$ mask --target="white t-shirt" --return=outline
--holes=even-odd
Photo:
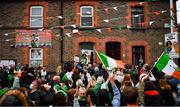
[[[43,70],[41,70],[41,79],[45,81],[46,79],[45,78],[47,74],[47,72]]]

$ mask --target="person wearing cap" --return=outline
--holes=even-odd
[[[139,77],[139,81],[136,85],[136,87],[138,88],[139,100],[141,101],[139,101],[141,105],[144,105],[144,87],[145,83],[144,82],[149,80],[148,75],[144,74],[146,75],[142,75]]]

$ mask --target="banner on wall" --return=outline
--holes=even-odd
[[[178,37],[177,32],[173,32],[175,33],[170,34],[172,33],[165,34],[165,45],[166,49],[165,47],[166,50],[165,51],[169,53],[171,59],[172,58],[179,58],[179,48]]]
[[[39,47],[50,46],[52,45],[51,40],[52,42],[52,34],[51,30],[45,30],[41,31],[35,30],[17,30],[15,31],[19,33],[16,34],[16,47]]]

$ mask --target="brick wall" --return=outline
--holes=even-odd
[[[145,22],[151,21],[155,21],[156,22],[152,24],[151,28],[149,28],[148,23],[145,23],[147,29],[143,30],[134,30],[124,29],[120,31],[119,30],[115,30],[113,29],[112,31],[104,30],[100,33],[95,30],[94,29],[92,33],[90,32],[81,31],[80,33],[80,37],[76,34],[75,34],[70,38],[66,37],[66,44],[67,44],[66,48],[65,53],[68,54],[65,58],[65,60],[69,60],[73,58],[73,55],[79,54],[80,53],[80,49],[79,44],[82,42],[90,42],[95,43],[95,48],[96,50],[100,50],[105,52],[105,43],[110,41],[119,42],[121,43],[121,58],[125,63],[132,64],[132,46],[144,46],[145,48],[145,63],[149,63],[151,64],[156,61],[157,57],[161,54],[164,49],[164,44],[160,45],[157,43],[161,42],[164,43],[164,34],[168,33],[170,29],[165,29],[163,28],[164,24],[169,22],[169,13],[164,13],[166,14],[154,15],[146,15],[145,18]],[[101,11],[95,11],[96,13],[95,14],[97,18],[96,20],[97,22],[96,27],[101,27],[105,26],[114,27],[120,25],[128,25],[131,23],[126,18],[122,18],[121,20],[116,21],[107,23],[102,20],[107,19],[109,19],[117,17],[125,17],[129,15],[130,15],[130,6],[139,6],[137,1],[133,0],[129,0],[129,2],[125,1],[120,1],[116,0],[110,1],[106,0],[98,1],[95,0],[94,5],[95,3],[95,8],[97,8]],[[80,11],[76,11],[79,9],[77,5],[85,5],[89,3],[90,2],[78,0],[71,3],[65,4],[66,12],[69,13],[75,13],[71,16],[76,18],[74,20],[70,20],[70,18],[68,18],[68,14],[66,14],[65,21],[68,24],[76,23],[78,24],[76,20],[79,18],[78,13]],[[155,2],[142,5],[143,6],[145,10],[143,10],[147,13],[158,11],[165,10],[169,8],[169,5],[167,1],[163,1],[159,2]],[[103,9],[113,7],[115,6],[119,6],[121,7],[118,7],[118,12],[112,9],[109,9],[108,12]],[[70,32],[70,28],[64,31],[66,32]],[[71,7],[75,8],[73,12]],[[96,60],[98,60],[97,56],[96,55]],[[71,46],[72,42],[73,40],[73,46],[72,44]]]
[[[27,47],[22,47],[14,48],[10,46],[11,44],[15,45],[15,38],[16,34],[11,34],[7,37],[4,36],[3,34],[11,32],[15,32],[16,29],[30,29],[29,26],[29,16],[30,6],[36,5],[40,5],[44,7],[44,26],[48,28],[49,27],[54,26],[58,26],[59,24],[59,20],[56,16],[60,15],[59,14],[60,9],[59,6],[58,1],[51,2],[41,1],[30,1],[22,2],[24,1],[20,1],[18,2],[4,2],[0,3],[0,13],[5,15],[1,15],[0,22],[0,23],[5,27],[0,29],[0,35],[2,39],[0,47],[1,47],[2,51],[0,57],[0,59],[15,59],[18,63],[27,64],[29,63],[29,48]],[[52,46],[51,48],[45,47],[43,49],[43,58],[44,56],[43,64],[49,67],[49,71],[55,71],[56,68],[59,64],[60,66],[60,39],[57,37],[55,36],[59,33],[59,29],[54,29],[52,33]],[[13,39],[9,42],[5,42],[6,39],[9,39],[7,38]],[[49,16],[54,16],[53,18]]]
[[[65,33],[69,33],[73,30],[70,28],[64,30],[64,51],[63,50],[64,56],[64,61],[72,60],[73,56],[80,53],[80,49],[79,44],[82,42],[91,42],[95,44],[95,49],[105,52],[105,44],[108,42],[121,42],[121,58],[125,63],[132,64],[132,46],[140,46],[140,45],[145,47],[145,59],[146,63],[152,64],[162,52],[164,48],[164,38],[164,34],[170,32],[169,29],[164,29],[163,24],[169,22],[169,12],[164,14],[156,15],[147,15],[145,20],[150,20],[155,21],[150,29],[147,24],[147,29],[141,30],[134,30],[126,29],[118,30],[114,29],[110,30],[105,29],[100,33],[93,29],[92,32],[87,32],[84,30],[80,30],[80,35],[76,34],[73,34],[72,37],[66,37]],[[64,9],[64,25],[68,25],[75,24],[79,25],[79,5],[89,5],[93,6],[99,10],[94,12],[95,18],[95,27],[115,27],[119,25],[128,25],[129,21],[125,18],[123,18],[117,21],[107,23],[102,20],[107,19],[118,17],[125,17],[129,15],[130,11],[129,6],[137,4],[137,1],[133,0],[110,0],[112,1],[106,0],[92,0],[91,2],[87,0],[65,0],[63,4],[64,4],[63,11]],[[1,15],[0,20],[0,24],[1,24],[7,27],[15,27],[13,28],[21,27],[24,29],[28,28],[28,6],[38,4],[45,5],[46,9],[45,10],[45,25],[47,28],[53,26],[57,26],[60,24],[60,20],[54,16],[59,16],[60,12],[60,2],[55,0],[51,1],[35,1],[4,2],[0,3],[0,14],[4,14],[6,15]],[[60,49],[61,49],[59,37],[56,37],[56,34],[59,34],[60,30],[55,28],[52,32],[53,37],[52,44],[52,48],[45,48],[44,51],[46,59],[44,60],[44,64],[48,65],[49,71],[55,71],[56,67],[60,64],[61,59],[60,58],[61,54]],[[1,52],[1,59],[16,59],[18,62],[26,64],[29,60],[28,52],[28,48],[11,48],[9,44],[15,44],[15,40],[5,43],[3,39],[1,43],[1,48],[3,52]],[[146,11],[149,12],[157,11],[161,10],[165,10],[169,8],[169,4],[167,1],[161,0],[161,2],[155,2],[147,4],[145,6]],[[12,32],[17,29],[10,28],[12,29],[6,29],[0,28],[0,37],[4,38],[3,34],[8,32]],[[112,10],[114,9],[109,10],[105,10],[103,9],[113,7],[115,6],[119,6],[118,11]],[[11,38],[15,38],[15,34],[11,34]],[[159,42],[163,42],[163,45],[158,45]],[[95,57],[96,61],[99,61],[96,55]]]
[[[20,2],[16,2],[16,4],[13,2],[1,2],[0,5],[0,12],[1,16],[0,19],[0,23],[3,27],[7,27],[7,29],[1,28],[0,31],[0,58],[3,59],[16,59],[18,63],[19,62],[23,63],[25,59],[25,53],[23,49],[21,48],[16,49],[16,48],[11,47],[10,45],[15,45],[15,34],[10,34],[8,37],[4,36],[5,33],[14,32],[15,32],[15,29],[8,29],[8,27],[19,27],[23,25],[23,18],[24,12],[21,10],[24,10],[25,6],[23,4],[25,3],[22,1]],[[4,41],[7,39],[11,39],[10,40],[9,42]]]

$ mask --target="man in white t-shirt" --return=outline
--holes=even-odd
[[[46,80],[47,73],[46,68],[47,70],[46,66],[43,66],[43,67],[40,73],[40,76],[43,81],[47,81]]]

